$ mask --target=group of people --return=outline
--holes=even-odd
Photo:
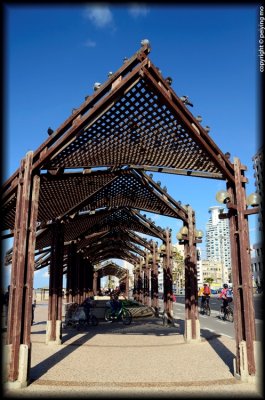
[[[223,284],[223,288],[219,294],[218,298],[223,301],[223,310],[224,314],[225,314],[228,304],[233,301],[231,288],[230,290],[227,284]],[[204,283],[203,287],[199,290],[198,296],[201,296],[201,308],[203,308],[205,304],[205,302],[209,305],[210,302],[211,290],[207,283]]]

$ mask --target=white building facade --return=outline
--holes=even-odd
[[[210,217],[208,222],[206,225],[206,256],[208,261],[214,261],[222,263],[222,283],[231,283],[231,255],[230,238],[229,223],[228,219],[219,219],[220,213],[225,213],[226,211],[223,206],[214,206],[209,208]],[[228,281],[226,280],[228,275]]]

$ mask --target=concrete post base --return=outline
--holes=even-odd
[[[186,343],[188,343],[201,342],[200,331],[200,322],[198,319],[194,322],[196,323],[195,328],[195,338],[192,338],[192,321],[191,319],[187,319],[186,321],[185,319],[185,326],[184,339]]]
[[[47,321],[46,338],[46,344],[62,344],[62,337],[61,333],[62,329],[62,321],[60,320],[56,320],[56,336],[55,340],[51,339],[51,333],[52,321],[50,320]]]
[[[234,376],[241,381],[256,384],[261,387],[262,377],[262,359],[263,351],[261,342],[253,341],[254,347],[254,357],[255,361],[256,373],[255,375],[249,375],[248,370],[247,354],[246,341],[241,341],[239,345],[240,351],[240,374],[236,373],[236,369],[235,358],[233,361],[234,372]]]
[[[29,347],[24,344],[20,344],[19,355],[18,378],[16,381],[8,381],[8,377],[10,360],[12,349],[12,345],[6,345],[4,348],[4,355],[3,360],[4,364],[3,369],[3,375],[4,387],[8,390],[13,389],[17,389],[22,388],[28,386],[29,382],[29,377],[28,375],[30,359],[29,354]]]

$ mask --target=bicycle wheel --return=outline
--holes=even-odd
[[[105,321],[111,321],[111,313],[112,315],[111,309],[107,309],[105,312],[105,317],[104,315]]]
[[[223,308],[221,305],[219,312],[219,319],[224,319],[224,315]]]
[[[206,308],[206,315],[209,316],[210,316],[211,312],[211,311],[209,304]]]
[[[121,317],[122,322],[123,320],[123,324],[127,325],[131,324],[132,319],[132,315],[130,311],[126,309],[125,308],[122,312]]]
[[[94,315],[92,315],[91,318],[91,323],[93,326],[97,326],[98,324],[98,318]]]
[[[233,310],[229,308],[228,310],[227,308],[226,316],[226,320],[231,321],[229,322],[233,322],[234,318],[233,320]]]

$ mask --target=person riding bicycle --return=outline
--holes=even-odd
[[[204,283],[203,287],[200,290],[198,295],[201,296],[201,309],[203,309],[204,305],[207,304],[208,306],[209,307],[211,291],[210,288],[207,283]]]
[[[232,296],[231,289],[228,288],[228,284],[224,284],[223,287],[223,288],[219,296],[219,300],[220,298],[223,302],[223,308],[224,316],[226,313],[226,309],[229,303],[233,301]]]

